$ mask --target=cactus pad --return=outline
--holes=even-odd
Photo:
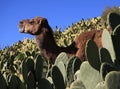
[[[82,81],[78,80],[76,80],[70,85],[70,89],[86,89],[85,86]]]
[[[52,71],[52,76],[53,82],[56,88],[57,89],[65,89],[65,87],[66,87],[64,83],[64,79],[62,74],[60,70],[57,66],[53,66]]]
[[[86,44],[86,54],[88,61],[91,66],[97,70],[101,69],[100,68],[101,63],[100,63],[99,50],[96,44],[93,40],[88,40],[88,42]]]
[[[117,69],[112,65],[108,63],[102,63],[101,65],[100,74],[103,80],[105,80],[106,75],[111,71],[113,71]]]
[[[116,26],[116,28],[113,33],[112,38],[115,52],[116,56],[117,62],[119,62],[118,64],[120,65],[120,53],[119,55],[120,51],[120,23],[117,28]]]
[[[86,89],[94,89],[97,84],[102,81],[101,77],[100,76],[99,71],[98,71],[92,67],[91,66],[88,61],[86,61],[82,63],[80,68],[79,73],[77,76],[79,79],[80,77],[80,79],[83,83],[85,85]]]
[[[120,36],[120,24],[116,26],[113,32],[113,35]]]
[[[120,24],[120,15],[116,13],[109,13],[107,18],[108,22],[108,23],[112,29],[113,30],[114,30],[116,26]]]
[[[67,76],[65,66],[63,62],[62,61],[57,64],[59,65],[57,65],[60,70],[62,74],[64,79],[64,84],[66,81],[66,74]]]
[[[107,49],[109,52],[111,56],[113,62],[114,62],[116,58],[114,49],[112,39],[110,33],[109,34],[108,30],[104,29],[106,30],[103,30],[102,37],[102,43],[103,47]]]
[[[23,89],[24,87],[23,88],[22,83],[20,79],[18,79],[20,78],[15,75],[11,75],[9,76],[8,85],[9,89]]]
[[[24,81],[27,83],[28,83],[27,77],[27,73],[28,74],[30,70],[29,71],[26,63],[26,61],[25,59],[22,63],[22,68],[21,68]]]
[[[74,75],[76,71],[80,68],[81,63],[80,59],[75,56],[74,56],[70,58],[66,67],[67,71],[67,75],[68,87],[74,80]]]
[[[61,60],[65,65],[67,63],[68,59],[68,55],[64,52],[63,52],[59,54],[56,59],[55,64],[56,66]]]
[[[1,73],[0,74],[0,89],[7,89],[7,84],[5,79]]]
[[[98,83],[95,88],[96,89],[106,89],[105,82],[106,81],[101,81],[103,82]]]
[[[120,89],[120,72],[117,71],[113,71],[107,74],[105,79],[106,85],[106,89]]]
[[[27,76],[28,82],[27,87],[28,85],[29,89],[35,89],[36,85],[35,77],[33,73],[30,71]]]
[[[41,55],[38,55],[36,58],[35,62],[35,66],[34,66],[36,79],[38,82],[40,78],[41,80],[43,69],[43,59]]]
[[[34,71],[34,63],[33,59],[29,58],[26,60],[26,65],[29,71],[35,72]]]
[[[113,64],[110,53],[109,52],[106,48],[101,48],[100,51],[100,55],[101,59],[100,57],[101,63],[102,63],[106,62],[112,64]]]
[[[52,85],[47,79],[41,78],[38,83],[38,89],[53,89],[52,86]]]

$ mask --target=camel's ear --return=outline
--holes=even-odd
[[[43,18],[42,18],[39,23],[40,24],[43,26],[49,25],[48,24],[48,23],[47,19]]]

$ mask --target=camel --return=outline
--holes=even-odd
[[[53,64],[54,63],[57,56],[62,52],[66,52],[69,56],[69,57],[73,55],[77,56],[81,61],[82,62],[86,60],[85,52],[85,48],[86,42],[90,39],[94,40],[94,41],[100,49],[100,47],[102,47],[101,39],[102,31],[103,30],[95,30],[84,32],[75,38],[73,42],[72,42],[70,46],[66,47],[61,47],[56,44],[53,34],[54,34],[52,29],[49,24],[46,18],[40,17],[36,17],[32,19],[23,20],[19,22],[19,26],[21,34],[22,33],[27,33],[35,36],[37,45],[38,45],[43,56]]]

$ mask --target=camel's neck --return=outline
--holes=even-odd
[[[52,45],[54,45],[54,47],[58,47],[57,46],[54,39],[52,31],[49,31],[50,30],[52,29],[48,29],[48,31],[49,32],[45,32],[43,31],[47,30],[47,28],[42,28],[42,30],[43,32],[42,32],[38,35],[35,36],[36,38],[37,43],[41,50],[42,49],[46,49],[51,48]]]
[[[57,46],[56,42],[55,42],[52,29],[49,27],[45,28],[40,29],[43,31],[40,33],[41,34],[35,36],[36,38],[37,45],[38,45],[42,54],[45,58],[49,60],[53,63],[54,63],[54,61],[59,53],[64,52],[68,53],[69,54],[74,54],[77,50],[75,47],[75,43],[72,43],[70,46],[66,47],[61,47]]]
[[[43,56],[47,59],[52,61],[55,60],[56,57],[60,52],[61,51],[59,46],[57,46],[56,42],[55,42],[52,30],[49,26],[48,28],[43,28],[41,29],[42,31],[40,34],[35,36],[36,38],[37,45],[38,45]]]

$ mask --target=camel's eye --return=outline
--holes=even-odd
[[[34,21],[33,20],[28,23],[33,24],[34,24]]]

